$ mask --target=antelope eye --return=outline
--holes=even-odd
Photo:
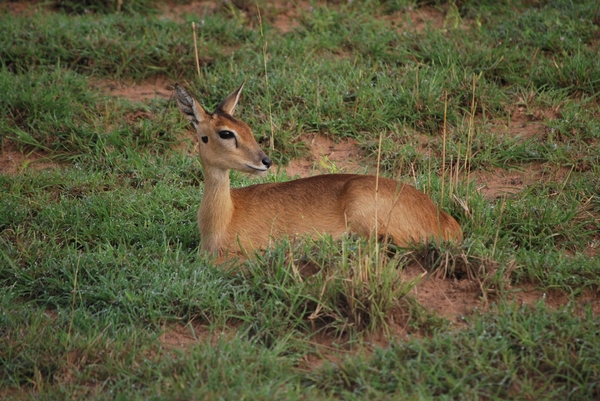
[[[224,140],[231,139],[235,138],[235,134],[231,131],[227,130],[223,130],[218,132],[219,137]]]

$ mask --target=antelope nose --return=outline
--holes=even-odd
[[[270,158],[265,156],[262,160],[262,164],[268,168],[272,165],[272,162]]]

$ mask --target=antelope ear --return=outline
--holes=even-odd
[[[240,98],[242,90],[244,86],[245,81],[241,86],[226,97],[219,105],[215,111],[220,111],[226,114],[233,116],[237,104]]]
[[[179,110],[185,115],[187,119],[195,125],[204,121],[210,118],[210,116],[198,103],[189,93],[185,88],[178,84],[175,84],[175,97]]]

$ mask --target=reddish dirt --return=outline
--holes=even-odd
[[[0,3],[0,13],[5,11],[16,15],[21,14],[31,15],[37,11],[38,7],[38,3],[34,1],[17,1],[13,2],[4,2]]]
[[[277,15],[272,23],[274,27],[283,33],[290,32],[300,27],[299,16],[297,9],[290,8]]]
[[[593,240],[588,243],[586,248],[584,252],[585,255],[589,257],[596,257],[600,256],[600,234],[593,239]],[[598,225],[599,227],[600,225],[600,218],[597,218],[596,221]]]
[[[413,289],[413,294],[416,298],[419,304],[441,316],[446,318],[455,323],[464,324],[464,317],[471,315],[475,309],[483,307],[481,296],[482,291],[479,282],[467,279],[450,279],[440,278],[427,272],[423,267],[416,263],[413,263],[405,268],[402,273],[402,277],[406,281],[418,279],[418,285]]]
[[[218,2],[212,1],[194,1],[187,4],[181,4],[165,3],[161,9],[161,18],[183,22],[184,20],[183,16],[189,14],[195,14],[201,16],[210,15],[215,13],[219,9],[220,5]]]
[[[3,151],[0,151],[0,174],[16,174],[29,169],[40,170],[56,168],[60,167],[62,165],[47,157],[43,152],[35,152],[25,153],[15,149],[15,147],[9,142],[5,142],[5,147]]]
[[[560,117],[557,109],[545,109],[529,110],[523,106],[516,106],[512,112],[510,118],[506,121],[499,121],[490,123],[490,130],[499,135],[506,135],[520,138],[524,140],[537,139],[543,139],[547,132],[547,128],[546,121],[556,119]]]
[[[249,22],[250,27],[254,28],[257,24],[269,22],[274,28],[284,33],[289,32],[299,27],[302,12],[310,11],[311,7],[310,2],[306,1],[296,1],[292,2],[278,1],[270,1],[263,8],[259,8],[254,2],[248,2],[241,8],[230,7],[229,2],[219,1],[194,1],[188,4],[177,4],[167,3],[162,8],[162,17],[182,22],[184,21],[184,15],[195,14],[201,18],[205,16],[213,14],[221,10],[229,10],[234,18],[239,18]]]
[[[400,31],[408,32],[406,31],[421,33],[427,29],[441,29],[444,27],[445,13],[433,7],[423,7],[416,10],[411,9],[403,11],[399,11],[383,18],[388,21]]]
[[[501,198],[503,196],[519,193],[528,185],[553,181],[558,182],[562,182],[570,176],[571,169],[563,167],[547,167],[540,163],[531,163],[518,170],[508,170],[497,168],[487,171],[479,171],[474,174],[475,181],[478,189],[483,195],[487,199]]]
[[[541,301],[553,308],[559,308],[567,305],[574,300],[562,291],[541,291],[537,289],[532,285],[522,285],[515,289],[514,297],[520,304],[532,306]],[[600,291],[585,290],[582,294],[577,297],[576,304],[576,313],[582,313],[587,306],[591,306],[593,314],[597,317],[600,313]]]
[[[131,101],[140,102],[157,98],[170,99],[173,87],[173,83],[168,79],[164,77],[158,77],[139,83],[126,83],[109,80],[95,80],[90,86],[95,89],[99,90],[105,94],[111,96],[124,98]]]
[[[335,172],[344,173],[364,173],[366,169],[360,165],[359,160],[362,154],[357,142],[350,139],[344,139],[337,143],[327,137],[316,134],[306,134],[300,138],[307,146],[309,150],[309,155],[301,159],[293,159],[288,166],[283,168],[288,176],[295,176],[306,177],[319,174]]]
[[[238,329],[238,325],[232,324],[220,330],[212,330],[207,326],[193,321],[186,324],[171,325],[165,328],[159,339],[163,347],[167,349],[178,349],[192,347],[198,344],[204,343],[207,341],[211,344],[215,344],[223,337],[227,339],[234,337]]]

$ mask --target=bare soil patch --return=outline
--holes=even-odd
[[[434,29],[441,29],[444,27],[445,13],[433,7],[423,7],[416,10],[412,9],[396,12],[383,18],[402,31],[410,31],[420,33],[429,28]]]
[[[214,14],[220,11],[228,12],[243,20],[248,22],[251,28],[255,28],[256,24],[269,22],[278,30],[283,33],[289,32],[299,27],[302,10],[311,10],[311,4],[307,1],[296,1],[292,2],[282,1],[269,1],[264,8],[260,8],[253,2],[238,2],[212,1],[194,1],[187,4],[179,4],[167,3],[161,9],[162,13],[162,17],[181,22],[185,21],[182,16],[192,14],[201,17]]]
[[[195,14],[201,16],[210,15],[215,13],[221,5],[215,1],[193,1],[187,4],[169,3],[165,3],[161,8],[161,18],[182,22],[184,22],[183,15],[190,14]]]
[[[296,365],[298,369],[308,371],[318,369],[328,362],[336,364],[341,362],[347,356],[354,355],[359,352],[364,351],[364,347],[357,348],[351,344],[347,336],[336,336],[332,333],[328,332],[318,332],[311,336],[309,341],[310,345],[314,346],[314,350],[310,353],[303,355],[298,361]]]
[[[562,182],[567,179],[571,171],[568,167],[549,167],[541,163],[531,163],[518,170],[508,170],[500,168],[495,168],[490,171],[479,171],[475,173],[475,180],[478,188],[485,198],[490,199],[496,199],[508,195],[513,195],[519,193],[527,186],[538,183],[543,183],[552,181],[557,182]]]
[[[426,6],[415,9],[411,7],[395,12],[388,16],[381,18],[387,20],[401,32],[414,32],[420,34],[428,29],[433,30],[456,29],[469,29],[472,25],[472,21],[467,20],[460,17],[457,10],[454,12],[448,8],[451,6],[440,6],[438,7]]]
[[[38,2],[34,1],[27,1],[21,0],[14,2],[10,1],[0,3],[0,12],[5,12],[5,11],[14,15],[24,14],[28,16],[32,15],[34,13],[38,10]]]
[[[342,173],[365,173],[367,169],[359,164],[359,160],[363,155],[357,141],[350,139],[346,139],[336,142],[326,136],[315,134],[306,134],[301,137],[301,141],[305,143],[309,150],[309,154],[306,158],[293,159],[288,166],[283,168],[288,176],[294,176],[305,177],[332,172],[332,170]]]
[[[520,304],[532,306],[541,301],[553,308],[559,308],[567,305],[574,300],[562,291],[541,291],[537,289],[532,285],[523,285],[515,289],[514,297]],[[588,305],[591,306],[593,314],[597,317],[600,313],[600,294],[598,291],[586,290],[576,299],[576,312],[581,313]]]
[[[60,164],[54,161],[42,152],[35,152],[25,153],[16,149],[10,142],[5,142],[5,147],[0,153],[0,174],[17,174],[24,170],[31,168],[37,170],[56,168],[60,167]]]
[[[301,0],[292,2],[286,1],[278,0],[270,2],[272,9],[268,13],[269,18],[274,27],[283,33],[291,32],[301,26],[302,12],[309,12],[312,10],[312,6],[309,1]]]
[[[539,139],[543,139],[547,133],[548,129],[546,121],[559,118],[559,114],[557,110],[553,109],[540,109],[532,111],[522,106],[517,106],[512,112],[510,118],[506,121],[493,121],[490,127],[492,132],[502,135],[507,135],[520,138],[524,140]]]
[[[454,323],[464,324],[464,317],[471,315],[474,310],[483,308],[480,285],[477,281],[466,279],[451,279],[439,278],[434,275],[429,273],[422,267],[414,263],[405,268],[402,273],[403,279],[407,281],[419,278],[419,282],[412,292],[418,303],[427,309],[433,311],[438,315],[448,319]]]
[[[119,82],[112,80],[97,80],[90,85],[92,88],[100,90],[104,94],[111,96],[124,98],[130,101],[141,102],[157,98],[170,99],[173,88],[172,84],[167,77],[158,77],[138,83],[129,83]]]
[[[192,321],[186,324],[176,324],[167,326],[159,338],[161,345],[167,349],[183,349],[190,348],[196,345],[208,342],[213,345],[221,338],[231,339],[238,332],[239,324],[231,324],[221,329],[211,330],[209,326],[195,321]]]
[[[565,167],[551,167],[543,163],[533,162],[516,169],[509,170],[501,168],[496,168],[486,171],[479,171],[475,173],[475,179],[478,186],[484,196],[489,199],[515,194],[521,191],[527,186],[538,183],[543,183],[551,181],[562,182],[569,177],[571,170]],[[494,133],[500,136],[508,136],[518,138],[524,141],[537,140],[544,140],[548,132],[547,121],[561,117],[556,109],[541,109],[533,111],[529,110],[525,107],[519,106],[513,110],[509,119],[505,121],[494,120],[484,124]]]

